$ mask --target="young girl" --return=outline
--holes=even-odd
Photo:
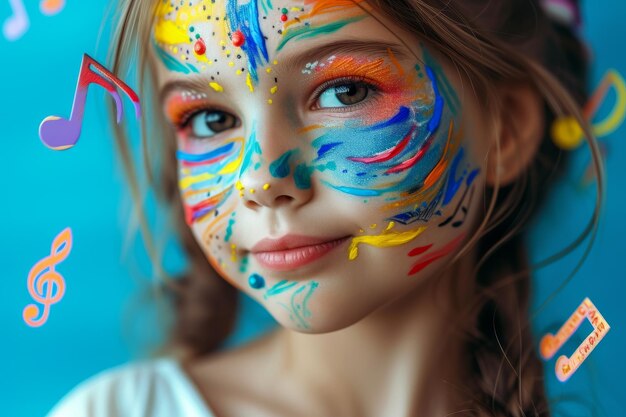
[[[180,223],[180,236],[191,262],[186,276],[165,282],[177,315],[167,356],[105,372],[78,387],[53,410],[50,416],[185,416],[189,417],[268,416],[544,416],[550,413],[543,386],[543,370],[529,326],[529,269],[522,231],[544,197],[564,157],[548,136],[556,116],[570,116],[584,128],[593,152],[602,197],[602,173],[596,145],[578,107],[585,99],[586,60],[575,30],[578,8],[576,1],[507,0],[503,1],[371,0],[123,0],[112,69],[121,75],[137,55],[144,106],[153,97],[155,114],[144,117],[145,162],[161,171],[151,183]],[[219,349],[236,321],[236,290],[245,291],[271,313],[281,327],[256,341],[231,350]],[[131,160],[125,133],[117,128],[118,145],[132,175]],[[130,175],[130,187],[139,196],[138,181]]]

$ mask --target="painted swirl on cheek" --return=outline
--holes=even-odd
[[[400,104],[392,116],[367,125],[357,122],[346,122],[341,128],[333,128],[327,133],[315,139],[312,145],[318,150],[319,160],[331,158],[337,162],[338,171],[342,173],[332,180],[325,181],[326,185],[347,194],[363,197],[379,196],[389,193],[397,194],[410,192],[421,184],[437,165],[450,136],[438,133],[442,120],[444,101],[439,91],[435,73],[427,66],[426,70],[430,83],[424,83],[425,94],[419,94],[426,99],[419,99]]]

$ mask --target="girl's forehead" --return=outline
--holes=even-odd
[[[372,39],[393,41],[396,37],[371,17],[371,7],[363,0],[159,0],[153,31],[153,40],[157,55],[168,70],[186,74],[201,73],[213,74],[213,79],[222,78],[232,71],[234,75],[243,76],[248,84],[254,85],[262,74],[269,73],[282,57],[326,43],[348,39],[357,40],[366,34]]]

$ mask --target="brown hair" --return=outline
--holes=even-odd
[[[496,2],[489,0],[454,1],[440,0],[368,0],[376,9],[404,28],[411,31],[452,61],[470,83],[489,115],[503,112],[492,85],[500,80],[526,82],[543,95],[546,105],[546,131],[538,153],[524,174],[514,183],[505,187],[495,186],[486,190],[487,209],[484,220],[475,236],[461,252],[476,244],[482,257],[476,266],[477,288],[473,303],[462,307],[460,314],[474,318],[464,330],[466,347],[471,363],[472,384],[468,382],[473,414],[502,416],[549,415],[549,409],[544,391],[542,364],[538,358],[530,329],[529,292],[531,273],[525,247],[523,230],[546,196],[550,183],[564,170],[566,155],[550,141],[548,129],[555,117],[566,114],[575,117],[583,128],[592,153],[598,184],[596,209],[590,222],[578,240],[545,261],[550,262],[572,251],[589,235],[595,235],[604,193],[602,162],[596,141],[580,111],[580,105],[586,100],[587,62],[583,46],[571,28],[550,20],[536,0],[511,0]],[[176,183],[177,177],[173,133],[163,122],[154,101],[142,121],[142,149],[149,182],[163,202],[169,206],[190,264],[186,274],[176,279],[163,281],[175,309],[175,322],[171,334],[170,346],[184,347],[187,356],[200,356],[216,350],[233,329],[237,306],[236,290],[217,275],[184,222]],[[155,89],[154,69],[149,58],[150,32],[157,1],[120,0],[118,29],[113,43],[112,70],[119,75],[129,68],[129,58],[136,54],[139,61],[138,78],[144,106]],[[117,141],[139,212],[144,209],[138,180],[133,171],[127,136],[123,129],[114,124]],[[140,213],[140,224],[146,245],[153,258],[158,259],[146,221]],[[164,140],[145,140],[159,132],[166,132]],[[151,161],[156,155],[160,167],[157,171]],[[152,130],[146,130],[148,116]]]

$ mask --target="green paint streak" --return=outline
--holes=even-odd
[[[290,282],[286,280],[283,280],[276,284],[266,291],[266,293],[264,296],[265,300],[269,297],[274,296],[288,290],[298,284],[295,282]]]
[[[232,235],[232,230],[234,223],[235,225],[235,220],[236,219],[232,218],[230,219],[229,220],[228,225],[226,229],[225,242],[228,242],[230,239]],[[234,217],[235,213],[234,214],[233,212],[232,217]]]
[[[337,167],[335,162],[333,161],[329,161],[329,162],[323,165],[319,165],[315,166],[315,169],[321,172],[323,172],[327,170],[332,171],[336,171]]]
[[[364,19],[367,16],[358,16],[356,17],[336,22],[317,27],[303,26],[292,30],[288,30],[283,36],[277,48],[277,52],[281,50],[291,39],[302,39],[314,37],[319,35],[332,33],[351,23]]]
[[[198,71],[193,65],[189,64],[185,65],[180,62],[175,58],[170,55],[157,45],[155,43],[154,46],[161,61],[166,67],[168,69],[172,71],[181,72],[187,74],[191,72],[198,73]]]
[[[292,150],[286,152],[282,155],[276,160],[270,164],[269,169],[272,176],[276,178],[284,178],[288,176],[290,172],[290,168],[289,161],[294,152]]]
[[[311,282],[307,293],[301,302],[297,302],[296,297],[299,293],[303,292],[306,288],[306,286],[302,286],[296,291],[294,293],[291,298],[291,309],[296,317],[299,323],[303,328],[307,329],[310,327],[306,319],[311,317],[312,313],[307,306],[309,299],[312,295],[315,290],[320,284],[316,282]]]
[[[294,180],[297,188],[302,189],[310,189],[311,185],[311,174],[314,169],[309,167],[305,164],[301,164],[296,167],[294,174]]]
[[[423,43],[422,46],[425,64],[433,70],[436,75],[441,91],[446,103],[448,104],[455,117],[460,106],[460,101],[454,89],[445,75],[441,66],[428,51]]]
[[[249,256],[245,256],[241,259],[239,271],[242,273],[246,273],[247,271],[249,260]]]

